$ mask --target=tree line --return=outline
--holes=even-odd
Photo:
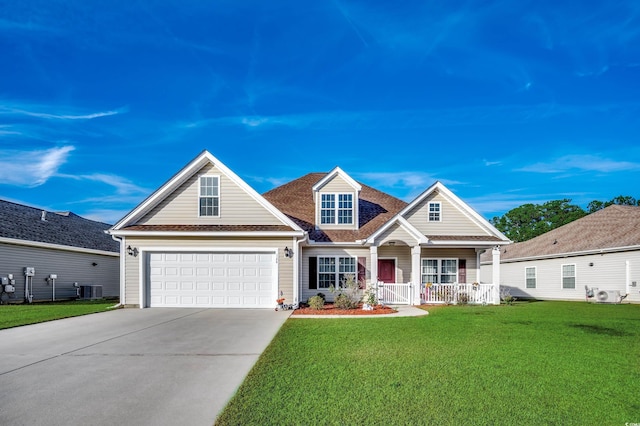
[[[640,206],[640,200],[633,197],[620,195],[608,201],[593,200],[587,206],[586,210],[577,205],[571,204],[571,199],[565,199],[549,201],[542,204],[536,204],[528,203],[515,208],[500,216],[496,216],[489,221],[510,239],[515,242],[525,241],[611,205],[617,205]]]

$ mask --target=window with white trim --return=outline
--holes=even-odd
[[[526,288],[536,288],[537,283],[536,268],[537,267],[526,267],[525,270],[525,274]]]
[[[219,176],[201,176],[199,180],[199,216],[204,217],[216,217],[220,215],[219,200]]]
[[[439,202],[430,202],[428,206],[429,210],[428,215],[428,221],[431,222],[437,222],[441,221],[441,203]]]
[[[425,258],[421,260],[422,264],[421,273],[421,280],[422,284],[430,283],[437,284],[453,283],[457,282],[458,272],[458,259],[429,259]]]
[[[353,204],[353,194],[348,193],[334,194],[326,194],[321,194],[320,223],[323,224],[352,224],[353,222],[354,211]],[[336,197],[337,199],[337,206],[336,203]]]
[[[563,264],[562,267],[562,289],[575,289],[576,283],[576,264]]]
[[[336,287],[345,285],[344,284],[350,276],[356,279],[357,267],[357,257],[343,257],[337,256],[335,257],[318,257],[318,288],[327,289],[332,286]]]

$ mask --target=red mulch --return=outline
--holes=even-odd
[[[307,307],[299,308],[293,311],[293,315],[351,315],[355,316],[360,315],[366,315],[389,314],[397,312],[396,310],[390,307],[378,305],[372,310],[363,310],[361,305],[356,309],[344,310],[346,309],[336,309],[333,304],[325,304],[323,310],[317,310]]]

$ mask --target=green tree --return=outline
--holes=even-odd
[[[536,204],[528,203],[513,209],[509,211],[502,216],[492,218],[491,223],[513,241],[519,242],[528,240],[586,215],[587,213],[579,206],[570,204],[571,199],[563,199],[545,202],[544,204]]]
[[[640,206],[640,200],[637,199],[631,196],[624,196],[620,195],[615,197],[608,201],[604,202],[598,200],[594,200],[589,203],[587,207],[588,213],[592,213],[599,210],[603,209],[611,205],[621,205],[636,206]]]

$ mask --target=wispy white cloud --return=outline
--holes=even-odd
[[[485,159],[483,159],[483,162],[485,166],[489,167],[498,165],[502,165],[502,162],[500,161],[492,161]]]
[[[59,120],[88,120],[120,114],[128,112],[128,107],[123,107],[113,110],[91,113],[80,113],[58,112],[54,113],[41,111],[45,109],[47,110],[56,109],[56,106],[42,106],[34,105],[29,108],[29,106],[24,107],[7,105],[0,105],[0,114],[9,115],[34,117],[35,118]]]
[[[148,189],[139,186],[128,179],[120,176],[110,174],[98,173],[93,174],[74,175],[66,174],[60,174],[57,176],[77,180],[86,180],[104,184],[114,188],[117,194],[123,195],[134,194],[140,194],[149,193]]]
[[[640,163],[625,161],[615,160],[595,155],[567,155],[545,162],[539,162],[515,170],[518,171],[552,174],[572,172],[595,172],[608,173],[635,170],[640,170]]]
[[[59,169],[67,160],[70,152],[74,150],[74,146],[64,146],[43,150],[20,151],[16,150],[0,150],[0,182],[6,184],[18,186],[34,187],[41,185],[57,173]]]

